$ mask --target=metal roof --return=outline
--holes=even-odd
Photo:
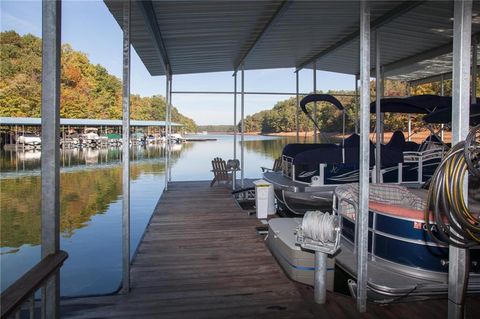
[[[85,126],[122,126],[122,120],[113,120],[91,119],[72,119],[60,118],[60,125]],[[41,118],[14,117],[0,117],[0,125],[30,125],[41,126]],[[141,127],[154,126],[165,126],[165,121],[149,121],[131,120],[130,123],[131,126]],[[172,126],[183,126],[182,124],[172,123]]]
[[[134,1],[132,6],[131,27],[132,44],[151,75],[164,75],[166,69],[173,74],[183,74],[222,71],[234,71],[242,61],[246,70],[273,68],[311,68],[313,59],[317,59],[317,69],[350,74],[359,74],[358,42],[359,24],[359,1],[287,1],[273,0],[251,1],[226,0],[152,1]],[[371,1],[371,20],[372,32],[379,30],[381,37],[381,60],[386,76],[410,81],[441,73],[451,72],[451,63],[439,63],[437,58],[448,55],[452,51],[453,1]],[[122,1],[104,0],[107,6],[121,27],[122,25]],[[480,1],[474,1],[472,33],[477,37],[480,33]],[[376,56],[372,49],[372,62]]]

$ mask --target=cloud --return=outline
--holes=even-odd
[[[37,35],[41,35],[41,28],[33,23],[27,19],[20,18],[7,12],[2,7],[1,19],[2,21],[0,27],[2,31],[10,30],[14,30],[21,34],[25,34],[30,33]]]

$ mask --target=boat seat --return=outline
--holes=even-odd
[[[357,134],[353,134],[344,140],[344,164],[359,164],[360,144],[360,136]],[[370,141],[370,166],[373,166],[375,163],[375,148],[374,144]]]
[[[396,184],[370,184],[369,201],[369,205],[373,210],[382,209],[381,212],[386,213],[393,212],[391,213],[397,216],[403,214],[406,216],[416,216],[421,215],[421,220],[423,217],[423,211],[425,208],[425,200],[409,191],[407,188]],[[355,220],[355,208],[351,203],[358,205],[358,183],[353,184],[347,184],[338,186],[335,190],[335,194],[339,201],[338,207],[339,213],[351,219]]]
[[[403,151],[406,152],[417,152],[420,148],[420,144],[417,143],[412,141],[406,141],[404,145]]]
[[[395,148],[402,150],[403,150],[406,142],[405,139],[403,132],[397,130],[397,131],[394,132],[390,140],[385,146]]]
[[[423,221],[424,219],[424,211],[398,205],[392,204],[387,204],[374,201],[369,201],[369,210],[386,215],[403,218],[416,220]]]

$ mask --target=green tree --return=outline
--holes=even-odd
[[[68,44],[63,44],[62,49],[61,72],[61,105],[60,114],[64,118],[120,119],[122,115],[122,83],[118,78],[110,74],[103,66],[90,63],[87,54],[75,50]],[[9,117],[41,117],[41,39],[29,34],[21,36],[14,31],[0,32],[0,116]],[[166,101],[164,97],[157,95],[150,97],[142,97],[138,95],[131,95],[131,118],[137,120],[165,120]],[[186,131],[196,131],[196,122],[180,113],[173,107],[172,114],[172,121],[183,124]]]

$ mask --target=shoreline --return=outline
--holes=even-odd
[[[265,136],[288,137],[295,137],[297,132],[283,132],[273,133],[251,132],[246,132],[243,134],[251,136],[261,135]],[[421,131],[413,131],[411,138],[411,141],[418,143],[422,142],[432,133],[427,130]],[[342,133],[325,132],[322,134],[327,136],[342,139]],[[299,132],[300,137],[303,138],[306,136],[309,137],[313,137],[314,133],[312,130],[307,132]],[[393,132],[385,132],[384,135],[385,142],[389,141],[393,134]],[[447,143],[451,138],[451,132],[444,132],[444,138]],[[233,132],[209,132],[209,134],[222,134],[233,135]],[[372,141],[375,140],[375,133],[370,133],[369,137]],[[345,132],[346,137],[350,136],[354,132]],[[408,139],[408,132],[403,132],[406,140]],[[241,133],[237,132],[238,136]]]

